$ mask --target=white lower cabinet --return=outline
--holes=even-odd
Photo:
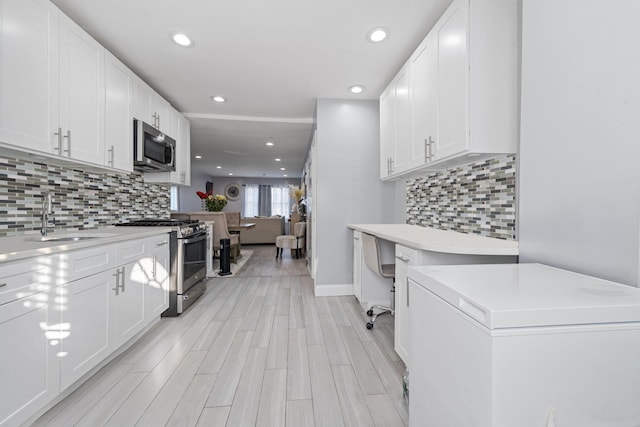
[[[92,370],[123,345],[142,331],[168,307],[169,255],[169,237],[163,235],[94,247],[60,254],[0,264],[0,341],[4,347],[0,354],[0,426],[20,425]]]
[[[150,263],[152,271],[150,276],[150,280],[147,285],[146,314],[147,319],[158,318],[169,306],[169,288],[170,268],[169,245],[169,235],[163,235],[165,236],[149,238]]]
[[[395,256],[396,260],[395,305],[394,334],[394,349],[404,362],[407,367],[409,366],[409,338],[410,334],[409,313],[408,274],[408,267],[413,266],[420,265],[422,261],[422,251],[410,248],[400,245],[396,245],[396,252]]]
[[[29,416],[54,399],[60,391],[60,365],[57,355],[60,350],[58,337],[59,311],[53,309],[55,295],[53,291],[34,294],[14,301],[0,307],[0,338],[3,348],[0,354],[0,425],[18,425],[27,420]]]
[[[111,307],[112,309],[112,323],[113,328],[115,345],[118,347],[126,342],[137,334],[146,326],[145,317],[145,295],[148,278],[147,273],[142,267],[146,262],[146,258],[134,262],[118,267],[116,286],[113,292],[114,302]]]
[[[59,295],[63,304],[61,328],[61,388],[65,389],[79,379],[109,355],[114,348],[111,337],[110,316],[111,307],[114,303],[112,293],[116,283],[113,271],[105,271],[70,283],[59,288]]]

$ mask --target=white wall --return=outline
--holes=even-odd
[[[361,101],[318,99],[317,104],[317,121],[316,156],[313,160],[317,169],[316,180],[314,184],[313,217],[316,229],[316,287],[327,285],[345,285],[353,283],[352,231],[347,228],[348,223],[393,223],[399,207],[395,194],[395,183],[382,183],[379,178],[379,109],[377,101]]]
[[[521,262],[541,262],[637,286],[640,224],[640,40],[640,0],[596,1],[570,0],[523,0],[522,114],[519,197],[519,235]]]
[[[207,181],[214,181],[211,175],[200,173],[192,172],[191,179],[191,187],[182,186],[178,187],[179,197],[179,206],[178,210],[181,212],[193,212],[202,210],[201,200],[196,193],[198,191],[206,192],[205,186]]]

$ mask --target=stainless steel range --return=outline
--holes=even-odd
[[[170,274],[170,306],[161,316],[177,316],[185,310],[199,297],[204,293],[206,286],[204,280],[206,273],[206,225],[196,220],[164,219],[143,219],[117,224],[119,226],[136,226],[141,227],[150,226],[173,227],[170,240],[170,255],[171,259]]]

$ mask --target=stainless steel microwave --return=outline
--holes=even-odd
[[[149,124],[140,120],[134,119],[133,127],[134,129],[134,169],[146,172],[156,172],[175,171],[175,155],[176,141]]]

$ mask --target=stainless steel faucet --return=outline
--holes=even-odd
[[[45,192],[43,196],[42,209],[42,214],[41,218],[42,222],[40,231],[42,236],[46,236],[48,231],[47,228],[50,225],[54,226],[54,221],[52,217],[50,220],[49,216],[53,214],[52,196],[49,192]]]

